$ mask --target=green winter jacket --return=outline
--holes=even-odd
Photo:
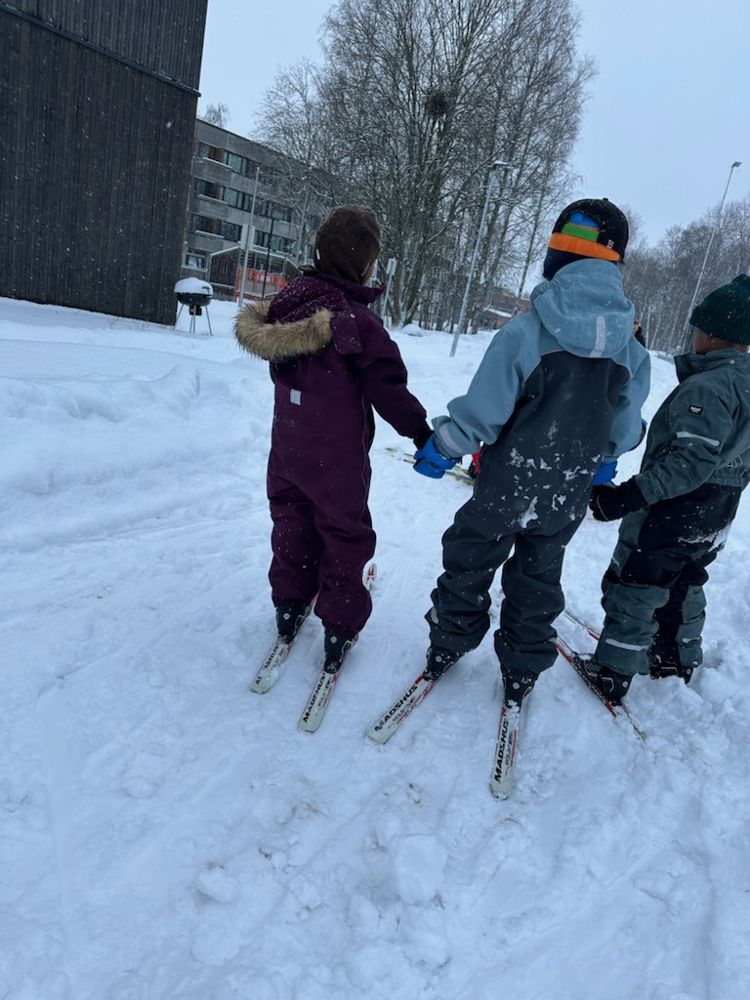
[[[659,408],[650,426],[644,458],[636,482],[649,504],[690,492],[707,482],[744,488],[750,480],[750,355],[726,348],[703,355],[692,353],[676,357],[675,364],[680,383]]]

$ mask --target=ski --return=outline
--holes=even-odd
[[[518,740],[521,709],[521,705],[509,705],[503,700],[500,719],[495,754],[490,782],[490,790],[495,797],[505,799],[509,797],[512,789],[512,771]]]
[[[267,657],[250,684],[250,690],[260,694],[265,693],[271,688],[278,678],[281,666],[289,655],[294,641],[277,637]]]
[[[435,685],[437,678],[421,674],[405,690],[387,710],[384,714],[369,727],[366,734],[370,739],[382,745],[386,743],[394,734],[401,724],[429,693]]]
[[[462,482],[473,487],[475,481],[462,466],[457,466],[453,468],[446,470],[445,474]],[[414,465],[415,461],[413,457],[402,452],[395,448],[387,447],[385,450],[387,454]]]
[[[250,691],[261,694],[266,693],[277,681],[282,667],[288,656],[299,632],[315,603],[314,599],[308,606],[291,639],[287,639],[280,636],[276,639],[267,657],[250,684]]]
[[[376,563],[372,562],[367,567],[363,581],[364,585],[368,591],[372,591],[376,580],[377,572],[377,568]]]
[[[299,720],[299,729],[308,732],[315,732],[319,728],[336,684],[347,653],[352,644],[347,643],[344,648],[341,658],[325,665],[322,670]]]
[[[564,616],[574,624],[581,628],[588,633],[588,635],[598,642],[601,633],[595,629],[590,625],[567,608],[563,608],[562,615]]]
[[[581,657],[559,634],[556,641],[557,650],[570,664],[589,689],[593,693],[614,719],[626,719],[640,740],[645,741],[647,736],[634,719],[628,707],[623,704],[615,705],[598,689],[587,672]]]
[[[337,658],[326,662],[321,670],[315,685],[299,720],[298,729],[307,732],[315,732],[320,726],[333,693],[346,657],[351,648],[354,644],[355,640],[344,643]],[[368,591],[372,590],[375,582],[377,570],[375,563],[371,563],[367,568],[363,582]]]

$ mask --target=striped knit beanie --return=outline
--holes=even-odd
[[[556,221],[549,243],[549,248],[580,257],[596,258],[614,262],[623,262],[629,235],[628,221],[622,211],[607,199],[581,199],[567,206]]]

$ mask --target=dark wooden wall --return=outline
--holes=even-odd
[[[206,5],[205,0],[0,0],[0,296],[30,299],[166,323],[174,322],[175,308],[173,285],[179,275]]]

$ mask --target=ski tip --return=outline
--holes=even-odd
[[[324,668],[321,672],[317,682],[299,720],[298,725],[299,730],[312,733],[317,731],[320,726],[326,711],[339,675],[339,671],[329,672]]]
[[[494,798],[501,801],[504,801],[510,798],[511,792],[510,787],[501,786],[491,781],[490,784],[490,790]]]
[[[317,701],[308,703],[300,718],[298,724],[298,729],[303,732],[313,733],[317,731],[320,727],[327,704],[322,706]]]
[[[313,733],[317,731],[321,722],[321,718],[313,719],[304,719],[300,718],[298,725],[298,729],[302,732]]]
[[[298,729],[303,732],[313,733],[317,731],[321,724],[327,703],[322,706],[317,699],[311,698],[310,702],[308,703],[298,721]]]

